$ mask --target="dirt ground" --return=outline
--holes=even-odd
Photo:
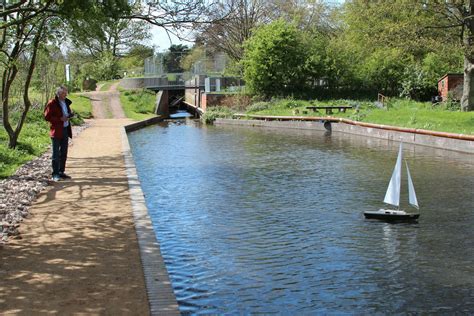
[[[12,239],[0,249],[0,314],[18,314],[22,315],[53,314],[149,315],[149,308],[133,219],[127,179],[122,152],[121,128],[132,121],[121,118],[123,114],[114,85],[111,92],[93,92],[95,119],[90,121],[91,126],[74,139],[70,149],[66,172],[72,176],[71,180],[62,181],[48,187],[30,208],[30,215],[20,227],[22,239]],[[109,98],[107,111],[101,105],[103,98]],[[104,113],[112,113],[113,118],[107,119]]]

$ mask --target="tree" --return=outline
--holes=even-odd
[[[164,67],[166,68],[166,72],[177,73],[183,72],[183,68],[181,66],[181,62],[186,56],[190,52],[189,48],[184,45],[181,44],[177,45],[171,45],[168,50],[168,51],[164,53],[163,60]]]
[[[332,32],[333,26],[330,7],[322,1],[314,0],[270,0],[272,1],[267,1],[266,10],[269,19],[274,20],[281,18],[290,23],[295,23],[298,29],[311,33],[317,33],[328,34]]]
[[[137,75],[139,74],[143,74],[144,64],[146,59],[154,55],[154,48],[142,44],[138,44],[130,48],[128,54],[122,58],[121,58],[119,62],[121,69],[129,73]]]
[[[130,21],[123,19],[116,19],[112,17],[105,17],[102,19],[87,19],[81,20],[77,19],[70,21],[71,33],[71,39],[75,47],[85,51],[95,58],[97,58],[105,53],[109,52],[115,57],[120,57],[125,55],[134,47],[140,44],[145,40],[151,38],[149,33],[150,25],[143,21]]]
[[[65,69],[66,61],[59,47],[55,45],[44,44],[40,46],[38,50],[35,71],[31,84],[31,86],[41,93],[41,104],[45,104],[50,96],[54,94],[54,89],[59,85],[63,83],[65,78]],[[51,64],[51,60],[55,60],[55,64]]]
[[[352,78],[352,86],[361,85],[370,89],[383,89],[385,93],[397,94],[404,90],[405,95],[425,95],[436,87],[436,76],[429,76],[433,81],[429,84],[422,84],[426,91],[406,91],[410,86],[417,90],[421,85],[413,85],[405,80],[404,74],[410,75],[412,80],[415,73],[414,69],[421,69],[426,55],[431,53],[439,55],[448,53],[447,58],[450,65],[456,70],[459,57],[460,47],[455,38],[455,30],[432,27],[438,23],[439,17],[421,1],[415,0],[376,1],[355,0],[345,3],[341,17],[341,30],[337,37],[330,42],[330,51],[337,47],[339,56],[331,54],[331,58],[341,64],[340,56],[345,56],[351,60],[351,64],[343,63],[350,71],[343,73],[343,78]],[[442,75],[443,67],[438,67],[438,78]]]
[[[3,22],[2,36],[0,44],[0,60],[3,69],[2,78],[2,115],[3,125],[9,137],[8,147],[15,148],[28,112],[31,106],[31,102],[29,98],[29,88],[34,71],[38,48],[44,35],[47,18],[40,18],[36,11],[23,10],[21,5],[15,4],[10,7],[4,7],[3,13],[8,12],[15,12],[11,14],[3,14]],[[12,87],[16,81],[19,70],[19,65],[21,60],[26,61],[27,67],[26,74],[23,85],[23,108],[14,128],[11,120],[10,113],[11,108],[10,103],[11,100],[10,95]],[[45,7],[38,7],[40,11],[44,11]]]
[[[287,95],[300,91],[305,84],[307,77],[304,67],[307,59],[307,50],[303,43],[301,33],[294,24],[289,24],[280,19],[268,25],[260,27],[254,34],[245,44],[245,52],[243,60],[244,76],[247,85],[251,92],[267,97]]]
[[[436,0],[434,1],[426,1],[424,5],[426,6],[427,10],[432,10],[438,19],[431,24],[426,28],[448,30],[457,30],[457,37],[462,47],[464,59],[464,78],[463,93],[461,101],[461,109],[464,111],[474,111],[474,80],[473,76],[474,72],[474,4],[472,0],[446,0],[444,1]]]
[[[3,70],[1,95],[2,101],[2,117],[3,125],[9,136],[9,147],[14,149],[31,104],[28,93],[35,65],[37,53],[44,36],[48,34],[59,33],[69,23],[80,20],[94,20],[103,21],[109,19],[115,21],[123,19],[130,21],[142,21],[165,28],[170,31],[175,31],[184,28],[191,28],[200,23],[210,22],[208,13],[215,7],[216,2],[200,0],[167,1],[149,0],[66,0],[22,0],[18,1],[4,1],[0,13],[0,60]],[[23,84],[23,108],[15,129],[12,127],[10,105],[10,90],[15,81],[19,70],[18,66],[21,60],[26,61],[28,66]],[[64,36],[49,38],[55,42],[62,43]],[[119,45],[111,45],[112,49],[118,49]],[[112,27],[109,32],[116,32]]]
[[[241,60],[243,56],[243,43],[251,37],[253,29],[263,23],[268,21],[267,1],[259,0],[229,0],[221,2],[216,11],[212,12],[212,18],[217,22],[208,24],[203,24],[200,33],[197,37],[197,41],[203,43],[209,48],[215,51],[220,51],[226,53],[229,57],[235,61]]]

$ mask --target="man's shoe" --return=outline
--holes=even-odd
[[[60,175],[53,175],[52,178],[53,181],[56,182],[60,181],[61,178]]]
[[[68,175],[64,173],[60,173],[59,176],[61,179],[71,179],[71,176]]]

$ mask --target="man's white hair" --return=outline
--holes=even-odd
[[[56,96],[59,96],[59,93],[65,91],[66,89],[66,91],[68,90],[67,87],[66,87],[62,85],[60,86],[56,89]]]

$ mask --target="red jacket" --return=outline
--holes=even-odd
[[[53,98],[47,104],[44,111],[44,116],[46,120],[50,123],[50,137],[55,138],[59,138],[59,139],[63,138],[63,133],[64,123],[61,119],[63,113],[57,97]],[[73,113],[70,108],[72,101],[66,98],[65,101],[69,113]],[[72,138],[72,134],[71,123],[67,126],[69,138]]]

